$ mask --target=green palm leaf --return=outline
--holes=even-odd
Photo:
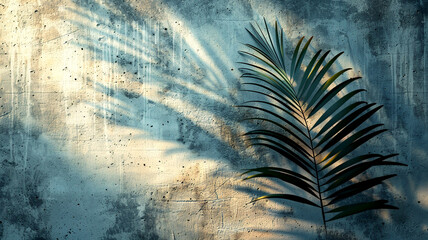
[[[343,53],[336,54],[331,59],[327,59],[330,52],[317,51],[312,57],[308,57],[312,36],[306,43],[303,36],[298,42],[291,57],[290,67],[286,67],[283,30],[276,21],[273,31],[264,20],[264,31],[257,23],[247,30],[254,44],[245,44],[249,51],[239,51],[252,62],[241,62],[242,78],[247,80],[244,84],[249,88],[243,90],[260,98],[248,101],[237,107],[252,108],[259,115],[245,119],[263,121],[273,129],[258,129],[247,132],[244,136],[249,138],[252,146],[266,147],[276,152],[297,168],[288,169],[283,167],[262,167],[245,170],[244,175],[251,174],[243,179],[267,178],[285,182],[303,191],[303,196],[280,193],[276,193],[258,197],[253,201],[275,198],[320,207],[325,230],[327,221],[331,221],[369,210],[380,209],[396,209],[388,204],[386,200],[379,200],[347,205],[335,206],[351,199],[355,196],[382,183],[397,175],[393,174],[358,181],[360,175],[375,166],[407,166],[403,164],[386,160],[398,154],[382,155],[373,153],[356,155],[355,151],[371,139],[386,131],[381,124],[367,124],[368,120],[382,107],[362,101],[353,101],[354,96],[367,90],[361,89],[353,90],[339,98],[337,95],[361,77],[340,80],[351,68],[336,71],[332,70],[337,60]],[[326,214],[338,213],[327,220]],[[261,96],[267,100],[260,100]]]

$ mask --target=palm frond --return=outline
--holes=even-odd
[[[337,95],[361,77],[340,80],[351,68],[346,68],[333,73],[332,68],[343,52],[337,54],[327,61],[330,51],[317,51],[312,57],[308,57],[312,37],[304,43],[304,36],[298,42],[291,57],[290,67],[286,67],[287,57],[285,53],[284,32],[276,21],[273,31],[264,20],[264,30],[258,25],[251,25],[251,29],[246,29],[254,43],[245,45],[249,51],[239,51],[252,62],[241,62],[242,78],[247,80],[244,84],[249,88],[243,91],[265,98],[247,101],[238,107],[251,108],[260,114],[246,120],[261,120],[272,126],[272,129],[257,129],[247,132],[244,136],[249,138],[252,146],[266,147],[278,153],[299,170],[293,170],[281,167],[262,167],[245,170],[243,175],[252,174],[243,179],[247,180],[257,178],[277,179],[304,191],[299,195],[275,193],[259,197],[252,201],[276,198],[315,206],[321,209],[324,227],[326,228],[326,222],[335,220],[365,211],[377,209],[397,209],[383,200],[378,200],[346,205],[339,205],[397,175],[393,174],[366,179],[362,181],[358,180],[360,175],[373,167],[390,165],[406,166],[406,164],[386,160],[398,154],[382,155],[373,153],[357,155],[356,150],[371,139],[386,131],[382,128],[383,124],[367,124],[368,120],[383,107],[362,101],[353,101],[354,97],[367,90],[357,89],[338,97]],[[333,213],[337,215],[327,219],[326,215]]]

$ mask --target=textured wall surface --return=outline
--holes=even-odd
[[[308,207],[287,202],[263,201],[253,204],[250,200],[266,191],[274,191],[283,187],[267,182],[240,182],[240,170],[251,166],[286,165],[266,150],[247,148],[240,135],[251,126],[240,121],[247,113],[232,106],[244,101],[237,62],[244,59],[237,53],[250,38],[244,29],[252,22],[261,22],[264,16],[271,23],[277,18],[286,30],[287,41],[295,44],[301,36],[314,36],[313,47],[337,52],[345,51],[338,64],[353,68],[351,74],[364,77],[356,85],[369,89],[364,95],[365,100],[386,105],[372,120],[384,123],[390,131],[371,141],[368,148],[385,153],[399,153],[397,160],[408,164],[408,168],[391,168],[398,176],[369,192],[375,196],[386,198],[400,210],[367,212],[329,224],[333,239],[428,239],[428,146],[427,5],[422,1],[397,0],[279,1],[238,0],[234,1],[37,0],[0,0],[0,239],[323,239],[320,213]]]

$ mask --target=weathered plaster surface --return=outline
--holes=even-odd
[[[249,201],[264,192],[284,188],[268,182],[240,182],[239,171],[245,167],[284,164],[264,149],[248,149],[240,136],[249,126],[240,121],[248,113],[233,106],[244,101],[236,62],[243,60],[237,51],[244,47],[239,43],[250,41],[244,28],[254,21],[261,22],[264,15],[270,23],[278,19],[286,30],[287,41],[294,43],[302,36],[314,36],[314,47],[345,53],[336,67],[353,67],[352,75],[364,76],[358,84],[368,89],[364,99],[386,105],[372,120],[384,123],[391,131],[372,141],[369,150],[400,154],[399,160],[410,167],[390,170],[400,175],[368,193],[388,199],[400,210],[365,213],[329,224],[334,239],[428,239],[428,151],[427,8],[425,1],[350,1],[346,0],[334,1],[162,1],[76,0],[36,1],[2,0],[0,7],[0,239],[322,239],[321,214],[305,206],[284,202],[265,201],[254,204]]]

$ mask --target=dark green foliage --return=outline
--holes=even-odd
[[[378,209],[396,209],[388,204],[386,200],[377,200],[341,206],[342,200],[350,198],[380,184],[395,174],[361,180],[359,176],[374,166],[387,165],[407,166],[403,164],[386,160],[397,155],[368,154],[357,156],[354,151],[368,141],[387,130],[381,128],[383,124],[368,125],[367,120],[382,107],[362,101],[352,101],[352,97],[366,90],[360,89],[351,91],[338,98],[338,93],[360,78],[352,78],[339,82],[339,77],[345,75],[349,68],[333,73],[332,67],[343,51],[327,61],[329,51],[323,53],[319,51],[304,64],[312,37],[304,44],[304,38],[300,39],[292,55],[290,68],[286,67],[286,61],[283,30],[275,23],[274,30],[270,29],[265,21],[265,30],[253,25],[251,30],[247,30],[255,44],[244,44],[251,50],[239,52],[249,57],[252,62],[241,62],[242,78],[249,80],[243,84],[251,88],[244,91],[259,95],[259,99],[246,102],[239,106],[254,109],[261,114],[248,120],[263,121],[273,126],[269,129],[255,129],[245,134],[250,140],[252,145],[266,147],[278,153],[297,167],[297,171],[276,167],[264,167],[246,170],[243,175],[254,173],[243,180],[262,177],[280,180],[303,191],[301,196],[283,193],[278,193],[262,196],[254,200],[277,198],[298,202],[320,208],[325,228],[327,222],[369,210]]]

